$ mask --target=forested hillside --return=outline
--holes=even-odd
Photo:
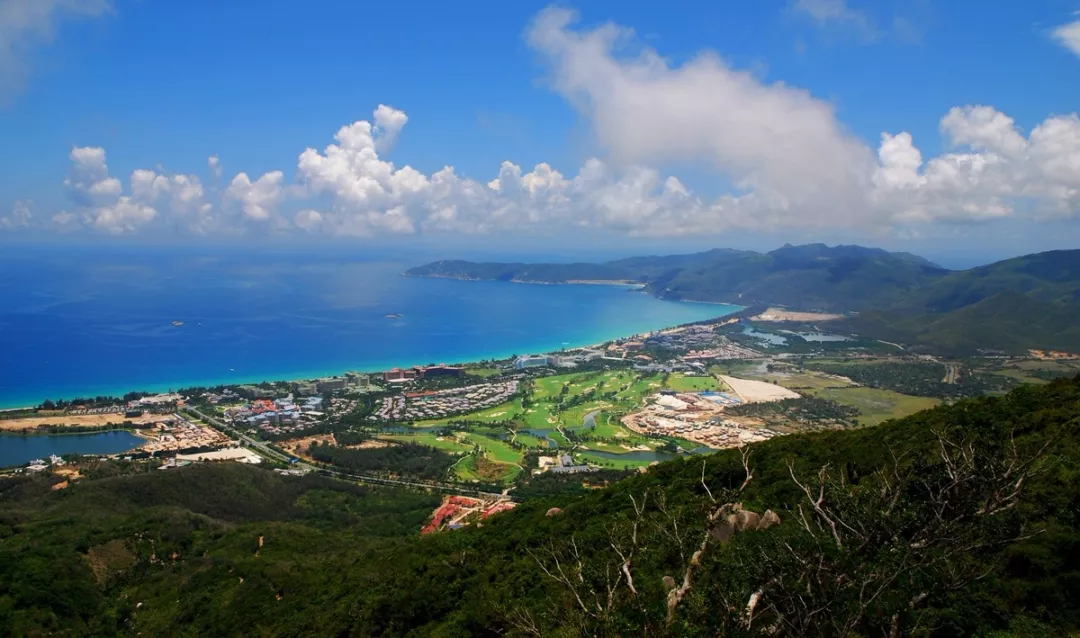
[[[1003,397],[966,400],[877,427],[782,437],[746,448],[663,464],[599,491],[528,501],[515,510],[486,520],[482,527],[418,537],[416,533],[437,497],[417,493],[361,488],[316,477],[291,478],[244,466],[205,466],[78,483],[55,492],[41,476],[0,481],[0,625],[12,634],[128,635],[525,635],[1048,636],[1080,631],[1080,388],[1080,378],[1019,389]]]
[[[763,254],[750,251],[719,249],[688,255],[638,257],[597,264],[551,264],[477,263],[461,261],[441,261],[410,269],[406,274],[416,276],[558,283],[574,280],[617,280],[643,282],[649,292],[664,298],[737,303],[742,305],[779,304],[815,309],[848,311],[894,303],[916,288],[945,275],[949,272],[914,255],[856,246],[827,247],[820,243],[802,246],[788,246]]]
[[[949,354],[969,354],[983,348],[1022,352],[1030,348],[1080,351],[1080,331],[1074,318],[1080,313],[1080,250],[1047,252],[1011,259],[963,271],[949,271],[917,256],[864,247],[812,245],[786,246],[764,254],[746,251],[715,250],[689,255],[635,258],[597,264],[481,264],[466,262],[437,262],[409,270],[408,275],[520,281],[562,282],[581,279],[640,281],[648,292],[662,298],[722,302],[744,305],[779,305],[799,310],[818,310],[857,314],[831,326],[867,337],[905,343]]]

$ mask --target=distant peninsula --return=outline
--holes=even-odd
[[[451,260],[433,262],[407,270],[405,276],[549,284],[586,283],[637,284],[646,292],[662,299],[730,303],[746,306],[773,305],[795,310],[846,314],[835,326],[872,338],[916,344],[957,353],[971,353],[990,347],[1012,351],[1045,348],[1073,351],[1080,349],[1080,325],[1073,320],[1080,312],[1080,250],[1052,251],[1019,257],[963,271],[951,271],[914,254],[857,246],[787,245],[766,253],[728,249],[718,249],[683,255],[635,257],[599,263],[506,263]]]

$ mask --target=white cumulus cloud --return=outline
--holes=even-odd
[[[221,164],[219,157],[216,155],[209,156],[207,161],[211,174],[215,180],[220,179],[223,170]]]
[[[1078,12],[1076,20],[1057,27],[1051,31],[1052,37],[1059,43],[1080,57],[1080,12]]]
[[[730,177],[736,185],[787,209],[772,211],[781,216],[825,215],[830,208],[841,215],[856,208],[874,168],[872,152],[837,121],[832,105],[784,83],[764,84],[748,72],[731,68],[709,51],[676,68],[649,47],[634,56],[622,56],[617,46],[631,41],[632,33],[613,24],[582,32],[571,29],[577,14],[559,8],[543,11],[526,34],[531,45],[548,60],[554,89],[575,104],[592,124],[599,142],[620,162],[635,164],[669,161],[705,160]],[[837,200],[849,204],[837,210]]]
[[[225,194],[226,198],[238,202],[245,218],[255,221],[265,221],[271,218],[277,206],[285,197],[285,190],[282,186],[284,175],[281,171],[270,171],[253,182],[246,173],[240,173],[234,177]]]
[[[401,130],[409,119],[404,112],[389,106],[380,103],[374,113],[374,126],[372,132],[375,139],[376,149],[381,153],[388,152],[393,146]]]
[[[68,176],[64,182],[68,195],[75,203],[87,206],[111,200],[120,195],[122,187],[118,179],[110,177],[104,148],[99,147],[75,147],[69,155],[72,165]]]
[[[205,192],[198,176],[184,174],[166,175],[147,169],[135,169],[130,176],[130,193],[124,196],[122,182],[109,174],[105,150],[100,147],[74,147],[69,156],[72,165],[64,182],[69,197],[76,205],[76,211],[66,211],[53,216],[53,225],[69,229],[80,221],[91,229],[112,234],[135,232],[160,217],[159,212],[163,210],[178,221],[187,230],[197,233],[205,232],[212,224],[213,205],[206,201]]]
[[[562,233],[585,229],[633,235],[715,235],[730,229],[769,230],[816,227],[917,234],[920,224],[972,223],[1019,215],[1032,219],[1076,216],[1080,211],[1080,118],[1075,114],[1052,115],[1030,130],[1022,130],[1011,117],[989,105],[961,105],[946,112],[938,124],[947,151],[927,158],[909,132],[883,132],[875,148],[846,130],[831,104],[793,86],[767,82],[727,64],[709,51],[677,65],[650,48],[635,45],[632,32],[611,24],[591,29],[576,28],[574,13],[553,8],[539,14],[525,35],[548,68],[551,87],[576,107],[595,136],[600,152],[577,167],[557,167],[543,161],[530,168],[508,160],[481,176],[462,175],[450,164],[429,173],[386,157],[410,120],[403,110],[379,104],[370,117],[341,126],[325,147],[304,149],[298,156],[294,182],[275,169],[256,178],[238,172],[223,190],[205,189],[197,176],[141,169],[132,172],[129,192],[109,172],[104,148],[79,146],[71,151],[71,168],[64,183],[76,209],[52,217],[54,227],[85,226],[113,234],[156,227],[196,232],[296,228],[312,233],[359,236],[432,233]],[[730,189],[719,195],[702,195],[662,167],[689,163],[710,166]],[[212,176],[222,169],[215,155],[207,160]]]
[[[113,204],[96,207],[88,213],[87,224],[96,230],[112,234],[134,233],[157,216],[157,211],[151,206],[139,203],[128,196],[121,196]]]
[[[30,227],[33,217],[33,203],[25,200],[21,200],[15,202],[10,213],[6,216],[0,217],[0,228],[5,230],[22,229]]]

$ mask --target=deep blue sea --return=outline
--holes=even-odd
[[[346,250],[251,250],[220,246],[195,249],[157,246],[59,246],[15,248],[7,244],[0,252],[0,407],[28,406],[49,398],[120,394],[133,390],[161,391],[196,385],[314,377],[351,370],[369,371],[436,362],[454,363],[586,345],[647,330],[724,315],[738,309],[734,306],[663,301],[626,287],[591,285],[538,285],[408,278],[400,273],[439,255],[375,254]]]

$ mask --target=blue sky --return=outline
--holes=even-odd
[[[1075,113],[1080,103],[1080,25],[1080,2],[786,0],[739,2],[590,2],[553,9],[543,2],[263,2],[258,4],[188,0],[0,0],[0,72],[0,219],[5,242],[56,234],[89,238],[178,236],[194,242],[250,234],[323,240],[482,243],[489,237],[593,236],[625,246],[734,245],[761,247],[805,239],[852,241],[929,252],[957,249],[996,255],[1075,244],[1080,195],[1080,141]],[[377,142],[386,127],[338,149],[348,158],[339,165],[323,150],[341,127],[372,117],[379,104],[394,108],[393,144]],[[137,190],[132,171],[150,170],[159,187]],[[297,157],[310,146],[321,156],[301,170]],[[381,164],[357,168],[371,144]],[[904,134],[894,142],[882,156],[881,134]],[[210,155],[220,158],[220,177],[206,163]],[[416,170],[416,177],[391,174],[406,165]],[[382,182],[375,190],[358,192],[369,179]],[[72,149],[101,149],[75,160]],[[500,175],[504,160],[521,169]],[[542,162],[559,174],[533,171]],[[618,25],[612,41],[603,25]],[[644,63],[654,54],[662,70]]]

